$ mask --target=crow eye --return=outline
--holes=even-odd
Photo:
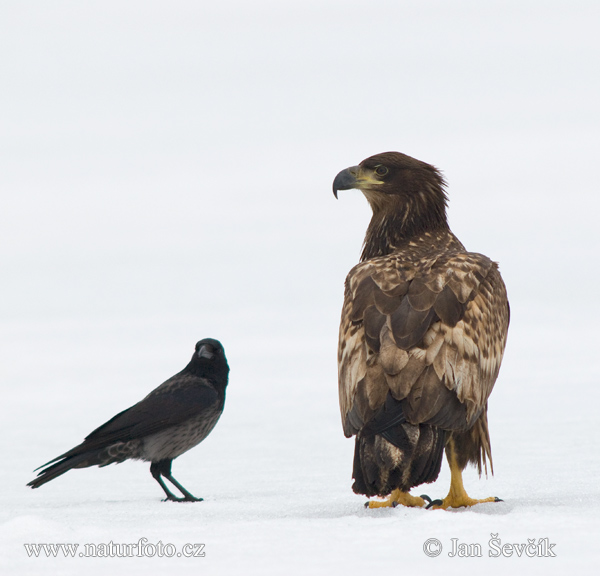
[[[388,172],[388,168],[384,166],[380,165],[375,168],[375,173],[380,176],[385,176]]]

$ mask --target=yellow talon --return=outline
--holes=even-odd
[[[441,504],[431,506],[432,509],[441,509],[465,507],[469,507],[479,503],[496,502],[501,501],[498,497],[490,497],[482,499],[474,499],[468,496],[464,487],[462,476],[462,470],[457,466],[453,451],[450,453],[449,462],[451,473],[451,481],[449,493],[443,500]]]
[[[390,507],[394,507],[398,505],[402,505],[410,507],[423,507],[425,504],[425,500],[419,497],[413,496],[410,493],[401,491],[397,489],[390,494],[388,499],[381,501],[375,501],[371,500],[366,503],[366,507],[371,508]]]
[[[443,501],[441,505],[435,505],[430,508],[435,509],[441,509],[465,507],[469,507],[480,503],[495,502],[502,501],[495,497],[490,497],[482,499],[476,499],[470,498],[466,493],[458,497],[449,494]]]

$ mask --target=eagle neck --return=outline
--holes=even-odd
[[[366,233],[361,256],[361,261],[387,255],[413,240],[427,233],[432,234],[450,231],[446,216],[444,206],[439,210],[434,210],[421,214],[415,214],[407,205],[404,210],[392,212],[380,211],[374,213]]]

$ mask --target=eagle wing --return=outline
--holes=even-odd
[[[344,432],[348,437],[359,432],[384,405],[389,394],[402,403],[402,410],[407,421],[413,424],[426,423],[449,430],[468,430],[483,411],[498,374],[505,346],[509,320],[509,308],[505,287],[496,264],[482,254],[452,251],[427,257],[410,257],[410,253],[396,253],[362,262],[352,269],[346,280],[338,353],[340,405]]]

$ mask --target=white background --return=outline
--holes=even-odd
[[[0,106],[1,422],[0,569],[7,574],[143,573],[264,574],[463,573],[467,570],[559,573],[571,569],[590,574],[599,558],[598,321],[598,178],[600,79],[599,5],[594,1],[263,1],[4,2],[0,2]],[[337,401],[336,346],[344,277],[357,260],[371,211],[357,190],[332,198],[331,182],[339,170],[386,150],[397,150],[441,167],[449,183],[451,228],[468,248],[499,260],[513,309],[508,346],[489,410],[495,477],[480,480],[471,468],[464,477],[472,497],[500,496],[505,502],[451,512],[405,509],[369,511],[351,490],[353,441],[343,438]],[[195,342],[206,336],[222,340],[232,368],[224,416],[208,440],[173,463],[174,476],[205,502],[198,504],[165,504],[145,462],[73,471],[34,492],[25,487],[36,467],[80,442],[92,429],[141,398],[188,362]],[[28,558],[23,543],[134,543],[144,536],[151,543],[205,543],[206,558]],[[558,558],[489,558],[490,533],[508,544],[549,537]],[[483,558],[448,558],[451,538],[482,545]],[[438,482],[412,491],[444,497],[450,477],[445,462]],[[428,558],[421,547],[428,538],[439,538],[445,549],[438,558]]]

